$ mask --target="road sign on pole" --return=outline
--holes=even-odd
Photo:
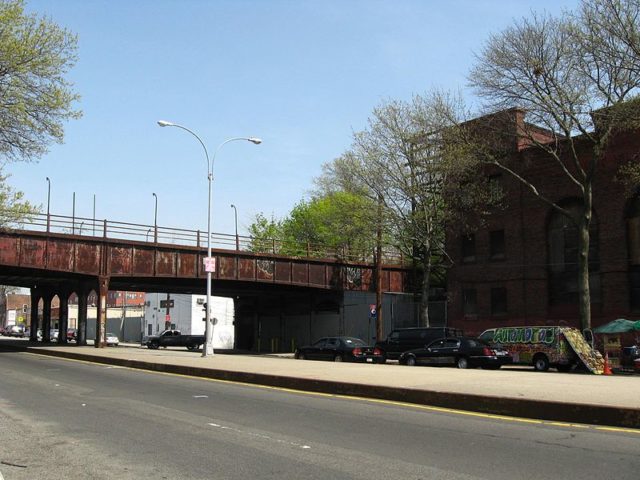
[[[205,272],[209,272],[213,273],[215,272],[216,264],[215,257],[204,257],[203,260]]]

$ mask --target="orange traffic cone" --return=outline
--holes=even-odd
[[[612,375],[613,373],[611,369],[609,364],[608,353],[605,353],[604,362],[603,375]]]

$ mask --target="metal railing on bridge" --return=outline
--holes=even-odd
[[[85,237],[117,239],[155,244],[166,244],[180,246],[189,246],[203,248],[207,247],[207,231],[138,224],[108,220],[37,213],[17,214],[13,212],[0,210],[0,228],[30,231],[36,231]],[[373,247],[369,253],[363,250],[355,251],[346,247],[340,248],[319,244],[272,238],[260,238],[231,234],[211,233],[211,247],[215,249],[235,250],[253,253],[271,254],[297,258],[327,258],[356,263],[374,263]],[[382,260],[384,264],[404,265],[404,257],[395,247],[386,246],[383,249]]]

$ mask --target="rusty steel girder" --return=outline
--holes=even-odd
[[[202,279],[206,277],[203,262],[207,250],[201,247],[153,243],[139,241],[20,230],[1,230],[0,235],[0,272],[9,269],[18,274],[23,270],[42,273],[51,272],[114,278],[151,278]],[[214,279],[232,282],[237,281],[300,286],[323,289],[366,291],[374,291],[375,265],[363,263],[347,262],[331,259],[301,258],[233,250],[214,249],[212,255],[216,260]],[[381,276],[383,292],[404,292],[409,268],[398,265],[383,265]]]

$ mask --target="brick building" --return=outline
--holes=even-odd
[[[509,173],[494,170],[485,172],[500,189],[504,197],[501,208],[493,209],[482,224],[477,222],[474,227],[463,229],[450,226],[447,235],[447,245],[453,264],[448,273],[448,321],[451,326],[463,328],[468,334],[479,333],[490,327],[509,325],[556,324],[579,327],[577,272],[577,230],[566,218],[535,196]],[[592,300],[592,327],[597,326],[616,318],[640,319],[640,196],[626,194],[616,178],[620,165],[636,158],[640,149],[638,131],[620,133],[610,144],[603,162],[598,166],[593,189],[594,212],[591,233],[590,260],[590,280]],[[521,139],[512,136],[510,160],[517,170],[526,171],[528,178],[550,199],[569,209],[580,205],[579,192],[562,171],[558,163],[537,149],[531,148]],[[524,114],[516,109],[498,114],[508,116],[511,131],[519,131]]]
[[[31,321],[30,314],[31,299],[30,294],[10,293],[0,299],[0,326],[5,326],[9,324],[23,324],[30,327]],[[145,301],[145,292],[108,291],[107,300],[107,308],[143,308]],[[52,328],[56,328],[59,317],[60,300],[57,295],[53,297],[51,305],[51,312]],[[97,304],[97,295],[93,290],[88,296],[88,303],[89,307],[95,307]],[[69,298],[69,305],[73,306],[78,304],[78,297],[74,292]],[[39,314],[42,315],[42,300],[39,307]],[[75,323],[74,324],[69,327],[75,327]]]

